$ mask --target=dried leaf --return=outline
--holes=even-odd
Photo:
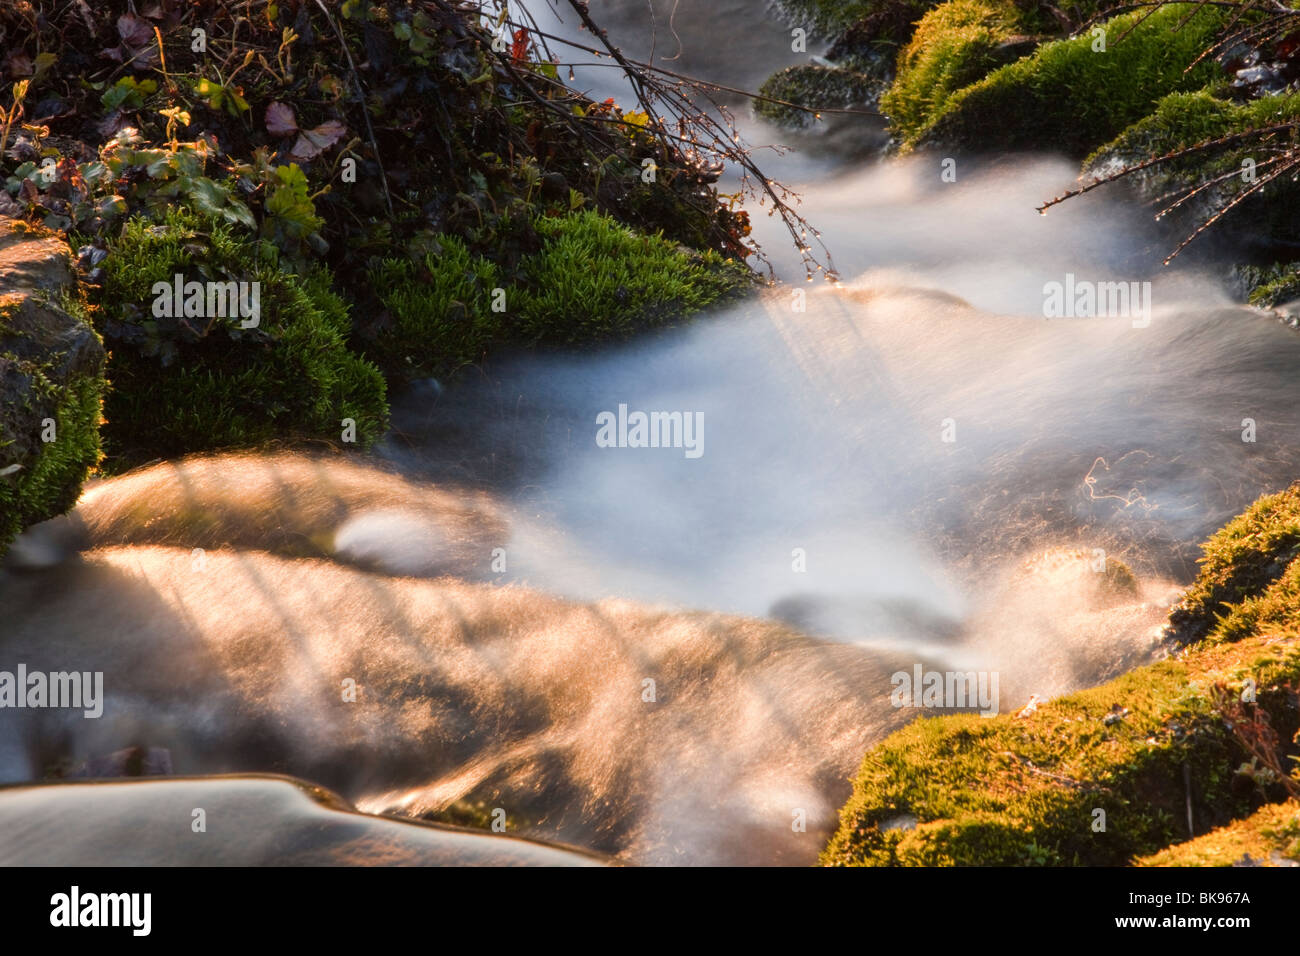
[[[118,18],[117,25],[118,32],[124,43],[129,47],[136,48],[142,47],[154,40],[153,26],[146,20],[128,13]]]
[[[28,55],[20,50],[16,50],[7,56],[5,62],[7,73],[13,78],[32,76],[34,72],[33,61]]]
[[[303,130],[290,152],[291,157],[303,161],[307,161],[315,158],[342,139],[347,133],[346,125],[331,119],[310,130]]]
[[[105,137],[111,137],[117,133],[127,122],[124,112],[120,109],[114,109],[103,118],[100,122],[96,124],[96,128],[101,135]]]
[[[281,102],[272,102],[267,108],[265,117],[266,127],[269,133],[276,136],[286,136],[299,131],[294,111],[292,107]]]

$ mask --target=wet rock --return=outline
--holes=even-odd
[[[888,84],[881,76],[854,70],[813,64],[789,67],[774,74],[765,81],[759,92],[770,99],[756,101],[755,110],[759,115],[783,125],[796,127],[813,125],[817,117],[813,111],[852,108],[872,109]]]
[[[1300,250],[1300,230],[1291,211],[1300,197],[1300,187],[1286,174],[1264,184],[1270,167],[1255,168],[1269,158],[1259,137],[1247,135],[1247,131],[1294,120],[1300,113],[1300,94],[1269,96],[1241,104],[1203,91],[1164,96],[1151,114],[1130,126],[1119,137],[1097,150],[1085,163],[1082,172],[1085,178],[1098,178],[1137,166],[1157,156],[1180,154],[1175,158],[1138,169],[1125,177],[1125,182],[1156,209],[1168,209],[1159,219],[1171,237],[1183,238],[1199,224],[1219,216],[1212,231],[1217,240],[1230,245],[1238,257],[1263,262],[1294,259]],[[1254,267],[1238,270],[1232,281],[1255,304],[1268,308],[1283,300],[1279,294],[1295,290],[1294,276],[1277,286],[1289,270],[1285,266],[1268,269]],[[1199,143],[1224,139],[1221,146],[1179,154]]]
[[[18,570],[36,570],[56,566],[80,552],[89,542],[84,522],[74,513],[58,516],[34,525],[18,536],[0,560],[0,567]]]
[[[173,774],[171,755],[169,749],[158,747],[143,747],[138,746],[120,750],[110,754],[93,757],[66,775],[71,779],[168,776]]]
[[[391,866],[399,865],[600,866],[610,861],[589,853],[499,834],[469,832],[459,828],[412,822],[360,813],[338,795],[313,784],[284,777],[248,776],[82,783],[63,783],[7,788],[0,792],[0,831],[23,835],[23,839],[0,842],[0,865],[109,866],[199,865],[204,866]],[[200,818],[210,839],[175,839],[176,829],[157,825],[159,819],[179,820],[186,836]]]

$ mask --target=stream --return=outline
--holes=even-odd
[[[877,159],[880,131],[870,124],[790,137],[741,115],[750,142],[795,142],[801,149],[759,164],[799,192],[844,281],[808,283],[779,222],[750,206],[756,235],[786,285],[628,344],[571,353],[503,355],[448,382],[425,381],[394,397],[393,431],[371,455],[231,454],[166,463],[88,486],[74,517],[80,552],[69,556],[64,527],[29,532],[0,576],[0,669],[103,671],[103,717],[57,710],[0,709],[0,783],[30,782],[131,746],[166,748],[176,774],[286,773],[332,788],[362,811],[420,818],[460,800],[505,810],[513,831],[645,864],[808,864],[817,860],[866,748],[917,714],[891,704],[892,675],[921,667],[997,674],[1000,712],[1106,680],[1159,654],[1160,625],[1194,572],[1200,542],[1259,495],[1285,487],[1300,471],[1300,416],[1293,398],[1300,337],[1274,319],[1235,305],[1205,260],[1162,269],[1171,242],[1104,189],[1039,216],[1034,207],[1073,183],[1078,166],[1051,156],[1012,156],[941,179],[940,157]],[[777,20],[741,29],[755,4],[682,2],[674,18],[683,72],[750,89],[796,55]],[[1119,315],[1044,318],[1047,285],[1137,282],[1145,306]],[[696,425],[693,445],[602,448],[599,422],[638,412],[675,412]],[[626,2],[601,17],[632,54],[649,54],[646,4]],[[620,93],[607,71],[577,71],[594,97]],[[665,26],[672,3],[656,3],[658,53],[678,45]],[[225,838],[257,847],[270,836],[251,826]],[[93,805],[69,816],[69,829],[97,827]],[[1101,568],[1131,568],[1121,587]]]

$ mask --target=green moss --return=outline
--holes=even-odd
[[[870,73],[813,64],[803,64],[786,68],[770,76],[758,91],[763,96],[815,110],[871,106],[885,89],[883,79]],[[764,100],[756,100],[754,107],[757,114],[782,125],[805,126],[815,121],[812,113]]]
[[[1044,704],[1031,717],[962,715],[920,719],[887,739],[867,754],[850,800],[841,812],[841,825],[822,857],[827,865],[1021,865],[1034,862],[1116,866],[1185,838],[1183,766],[1188,766],[1193,784],[1195,819],[1217,825],[1251,811],[1250,799],[1232,789],[1233,771],[1242,758],[1229,731],[1214,715],[1207,687],[1215,680],[1252,676],[1265,688],[1300,677],[1300,651],[1293,647],[1283,652],[1254,638],[1228,658],[1215,654],[1146,666],[1105,685]],[[889,828],[890,821],[906,814],[918,819],[911,829]],[[1097,808],[1106,811],[1106,832],[1092,830]],[[1130,711],[1120,721],[1104,722],[1117,703]],[[1275,694],[1274,709],[1285,708],[1284,695]]]
[[[1248,130],[1300,119],[1300,94],[1273,95],[1241,104],[1225,101],[1206,91],[1172,94],[1161,99],[1154,110],[1087,158],[1083,174],[1097,176],[1113,173],[1146,160]],[[1237,174],[1248,160],[1260,167],[1253,173],[1256,180],[1266,177],[1273,146],[1257,138],[1249,138],[1143,169],[1126,178],[1149,198],[1168,197],[1167,203],[1188,189],[1216,179],[1220,182],[1165,218],[1170,225],[1184,232],[1217,213],[1250,185],[1249,177]],[[1282,176],[1232,210],[1217,228],[1233,232],[1246,243],[1277,242],[1292,245],[1300,241],[1300,225],[1291,211],[1300,200],[1300,188],[1290,176]],[[1260,304],[1271,305],[1284,288],[1260,291]]]
[[[369,281],[387,313],[366,350],[396,375],[440,373],[478,360],[493,345],[565,345],[619,338],[643,329],[668,324],[737,293],[753,284],[753,274],[742,264],[710,252],[696,254],[658,237],[639,235],[599,212],[587,211],[566,216],[539,218],[533,223],[541,248],[521,256],[512,278],[506,279],[501,268],[469,251],[458,238],[439,236],[438,251],[427,255],[420,267],[403,260],[385,260],[372,268]]]
[[[110,347],[109,376],[112,386],[105,406],[107,447],[117,466],[206,449],[255,445],[271,440],[299,438],[341,439],[344,418],[355,421],[357,442],[364,447],[377,439],[386,428],[385,384],[379,370],[346,348],[350,324],[347,306],[331,291],[329,275],[322,268],[301,276],[287,274],[260,256],[258,244],[185,210],[174,209],[160,226],[143,219],[132,220],[110,246],[97,320]],[[153,283],[170,280],[179,272],[189,281],[260,281],[261,319],[257,329],[239,329],[239,319],[168,320],[152,316]]]
[[[525,259],[521,267],[526,283],[519,301],[518,330],[526,342],[563,345],[620,338],[644,329],[670,324],[753,287],[754,276],[745,265],[712,252],[695,253],[656,236],[640,235],[601,214],[588,211],[574,216],[542,218],[535,225],[544,242],[540,252]]]
[[[1278,263],[1268,267],[1250,266],[1238,266],[1233,271],[1233,277],[1244,298],[1251,304],[1263,308],[1273,308],[1300,299],[1300,263]]]
[[[861,41],[897,46],[906,43],[913,34],[913,29],[929,12],[943,4],[945,0],[851,0],[845,3],[838,0],[778,0],[778,5],[790,22],[806,27],[815,35],[827,38],[840,37],[849,32],[862,32]],[[1036,0],[1014,0],[1008,6],[1026,30],[1058,30],[1062,23],[1042,10]],[[1066,1],[1056,8],[1068,19],[1077,23],[1091,16],[1100,5],[1093,0]]]
[[[1262,593],[1233,604],[1217,621],[1211,635],[1214,640],[1236,641],[1260,631],[1292,638],[1297,635],[1297,623],[1293,610],[1300,605],[1300,562],[1293,562],[1281,576]]]
[[[64,385],[55,384],[47,376],[47,370],[29,365],[24,370],[33,379],[32,392],[43,406],[48,402],[52,407],[52,414],[45,414],[46,408],[36,409],[33,418],[38,422],[51,417],[54,421],[54,441],[33,443],[37,453],[34,462],[15,473],[0,477],[0,555],[18,533],[31,524],[65,512],[75,504],[85,479],[102,459],[99,430],[104,382],[100,375],[81,376]],[[0,445],[8,437],[0,434]]]
[[[1127,598],[1135,598],[1140,596],[1140,589],[1137,577],[1126,563],[1114,558],[1108,558],[1105,563],[1102,586],[1102,591],[1108,595]]]
[[[1234,785],[1245,752],[1215,708],[1212,690],[1217,683],[1237,689],[1250,677],[1259,689],[1258,703],[1284,740],[1298,722],[1287,686],[1300,678],[1300,562],[1293,562],[1300,539],[1300,487],[1261,500],[1209,541],[1201,573],[1184,602],[1185,617],[1203,623],[1211,638],[1180,656],[1140,668],[1105,685],[1042,704],[1028,717],[960,715],[921,719],[887,738],[867,754],[836,833],[822,856],[827,865],[992,865],[1061,864],[1116,865],[1147,857],[1187,837],[1185,772],[1189,773],[1196,828],[1223,826],[1255,810],[1254,794]],[[1096,809],[1105,810],[1106,831],[1093,831]]]
[[[1260,865],[1278,865],[1285,862],[1300,863],[1300,801],[1292,800],[1263,807],[1255,814],[1204,835],[1135,861],[1137,866],[1174,867],[1223,867],[1253,863]]]
[[[985,150],[1051,149],[1080,155],[1107,141],[1152,110],[1159,99],[1171,92],[1200,89],[1222,72],[1209,58],[1189,70],[1190,65],[1215,38],[1228,16],[1217,8],[1172,4],[1149,15],[1144,11],[1114,18],[1106,23],[1106,51],[1094,53],[1091,33],[1041,46],[1033,55],[1003,67],[953,94],[909,144]]]
[[[464,242],[455,236],[439,236],[437,251],[428,253],[421,267],[408,260],[385,259],[371,270],[369,279],[387,314],[379,325],[375,337],[365,345],[366,354],[374,358],[391,375],[418,375],[479,360],[487,347],[500,336],[500,320],[491,310],[494,289],[501,287],[496,265],[469,252]]]
[[[1263,497],[1213,536],[1204,546],[1198,577],[1171,616],[1171,625],[1178,640],[1188,644],[1210,635],[1219,620],[1229,614],[1230,606],[1262,595],[1280,577],[1300,551],[1300,482],[1279,493]]]
[[[67,267],[67,249],[47,231],[21,222],[5,221],[6,231],[41,241],[29,251],[11,253],[8,261],[13,271],[3,277],[6,291],[0,298],[0,556],[17,534],[30,525],[65,512],[75,504],[84,481],[102,459],[99,430],[104,383],[104,356],[101,341],[90,326],[85,305]]]
[[[1005,61],[998,53],[999,45],[1016,33],[1018,13],[1012,5],[981,0],[951,0],[930,11],[922,18],[910,42],[899,54],[895,80],[880,102],[890,119],[891,129],[905,142],[914,139],[942,108],[952,93],[974,82]]]

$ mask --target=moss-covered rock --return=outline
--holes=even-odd
[[[1013,59],[1016,46],[1007,43],[1016,33],[1019,25],[1017,11],[1013,5],[992,0],[950,0],[930,11],[921,19],[910,41],[898,56],[895,80],[881,101],[881,106],[889,117],[892,130],[905,144],[915,138],[943,107],[952,93],[978,80],[997,67]]]
[[[99,424],[103,382],[104,351],[98,337],[86,321],[65,244],[54,236],[8,219],[0,219],[0,555],[21,529],[67,510],[75,503],[85,478],[100,460]]]
[[[1242,299],[1260,308],[1275,309],[1300,300],[1300,263],[1276,263],[1268,267],[1247,265],[1235,267],[1232,278]]]
[[[596,211],[540,218],[533,223],[538,249],[521,255],[511,275],[485,258],[473,254],[455,237],[440,236],[421,264],[391,259],[375,265],[370,275],[371,287],[385,307],[385,319],[370,331],[365,350],[394,375],[411,376],[444,372],[479,360],[491,345],[566,345],[620,338],[641,330],[668,324],[738,294],[753,286],[753,274],[742,264],[710,252],[696,253],[656,236],[641,235]]]
[[[906,8],[907,15],[918,17],[929,7],[933,5],[934,0],[905,0],[901,2],[886,0],[795,0],[777,0],[777,7],[789,22],[807,29],[815,35],[828,38],[841,34],[862,19],[891,6],[901,6]]]
[[[248,446],[279,439],[310,438],[340,441],[349,418],[355,425],[355,442],[363,448],[377,439],[386,428],[385,382],[376,367],[350,351],[345,341],[352,328],[347,307],[331,289],[329,274],[321,267],[302,275],[287,274],[265,257],[261,245],[186,210],[174,209],[157,226],[144,218],[131,220],[112,244],[105,262],[105,283],[97,298],[96,321],[111,351],[108,373],[112,386],[105,404],[105,444],[115,466],[121,467],[154,457],[218,448]],[[186,281],[260,283],[260,316],[257,326],[245,328],[241,316],[166,317],[155,314],[155,283],[172,284],[178,274]]]
[[[1092,177],[1109,175],[1156,157],[1243,132],[1300,119],[1300,93],[1268,96],[1244,103],[1229,102],[1204,91],[1172,94],[1160,100],[1153,112],[1124,130],[1117,138],[1094,152],[1084,163],[1083,174]],[[1138,170],[1125,178],[1146,198],[1170,203],[1192,188],[1217,180],[1213,187],[1200,192],[1164,217],[1169,227],[1183,233],[1221,212],[1254,182],[1267,177],[1278,139],[1252,136]],[[1274,180],[1224,214],[1215,233],[1236,243],[1239,249],[1262,245],[1300,251],[1300,225],[1292,211],[1300,200],[1300,186],[1287,174]],[[1280,290],[1260,293],[1263,299]],[[1289,133],[1279,141],[1289,143]]]
[[[1279,493],[1262,497],[1213,536],[1204,546],[1197,579],[1171,614],[1170,622],[1172,635],[1181,643],[1191,643],[1215,634],[1219,622],[1231,613],[1234,605],[1263,596],[1280,579],[1300,553],[1300,482]]]
[[[1283,799],[1286,793],[1276,780],[1265,786],[1237,774],[1248,754],[1220,709],[1219,687],[1234,693],[1253,681],[1259,709],[1282,740],[1292,739],[1300,720],[1291,685],[1300,678],[1300,562],[1296,562],[1300,487],[1263,499],[1208,542],[1203,569],[1181,608],[1185,627],[1195,624],[1207,639],[1176,657],[1145,666],[1107,684],[1039,705],[1032,714],[985,718],[969,715],[919,719],[868,752],[837,831],[822,857],[827,865],[911,865],[1122,864],[1151,855],[1206,828],[1224,826],[1253,812],[1263,800]],[[1189,834],[1185,807],[1190,798],[1195,831]],[[1105,810],[1105,830],[1094,829],[1097,809]]]
[[[754,107],[757,114],[780,125],[797,127],[811,125],[816,119],[815,114],[807,111],[873,106],[887,86],[886,81],[878,74],[816,64],[800,64],[780,70],[765,81],[758,92],[769,100],[757,99]],[[786,102],[806,109],[795,109]]]
[[[1300,866],[1300,799],[1285,802],[1266,806],[1247,818],[1217,829],[1212,832],[1137,860],[1134,865],[1160,867]]]
[[[943,4],[945,0],[851,0],[845,3],[834,0],[778,0],[777,7],[789,22],[806,28],[815,36],[834,40],[829,57],[840,62],[875,57],[887,51],[891,53],[908,41],[919,21],[930,11]],[[1039,19],[1038,4],[1029,0],[1013,0],[1021,12],[1019,17],[1037,23]],[[1095,3],[1062,4],[1064,8],[1095,8]]]
[[[1158,100],[1171,92],[1197,90],[1223,74],[1221,68],[1209,58],[1188,69],[1214,40],[1228,16],[1217,8],[1172,3],[1149,15],[1145,10],[1106,21],[1104,51],[1098,51],[1099,38],[1090,33],[1042,45],[1033,55],[1004,66],[952,95],[912,140],[917,145],[966,150],[1046,149],[1080,155],[1094,149],[1152,111]]]

